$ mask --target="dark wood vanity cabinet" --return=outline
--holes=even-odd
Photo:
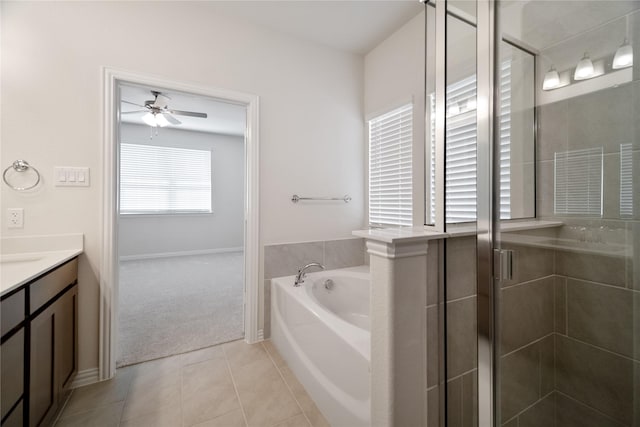
[[[77,257],[28,283],[20,292],[25,292],[22,301],[22,320],[8,331],[2,328],[3,337],[1,346],[2,366],[1,388],[2,392],[2,426],[48,426],[52,424],[57,413],[70,391],[70,386],[77,370]],[[2,309],[12,301],[11,296],[3,296]]]

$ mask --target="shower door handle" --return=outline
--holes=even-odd
[[[494,249],[494,274],[497,279],[501,281],[507,280],[511,280],[513,277],[513,250],[501,249]]]

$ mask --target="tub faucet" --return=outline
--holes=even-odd
[[[312,267],[317,267],[323,270],[326,268],[321,264],[316,262],[312,262],[299,269],[296,275],[294,285],[296,287],[300,286],[300,284],[304,283],[304,277],[305,279],[307,269],[311,268]]]

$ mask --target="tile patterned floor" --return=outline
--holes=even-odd
[[[57,423],[57,427],[91,426],[96,427],[234,427],[239,426],[280,427],[329,427],[328,423],[269,340],[262,343],[248,345],[241,340],[192,352],[118,369],[115,379],[79,388],[74,390]]]

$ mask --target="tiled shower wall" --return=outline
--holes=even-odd
[[[272,278],[294,275],[298,269],[311,262],[318,262],[322,264],[328,269],[334,269],[358,266],[365,264],[368,260],[365,247],[364,238],[349,238],[347,239],[268,245],[264,246],[264,338],[270,337],[270,324],[271,304],[270,291]]]

